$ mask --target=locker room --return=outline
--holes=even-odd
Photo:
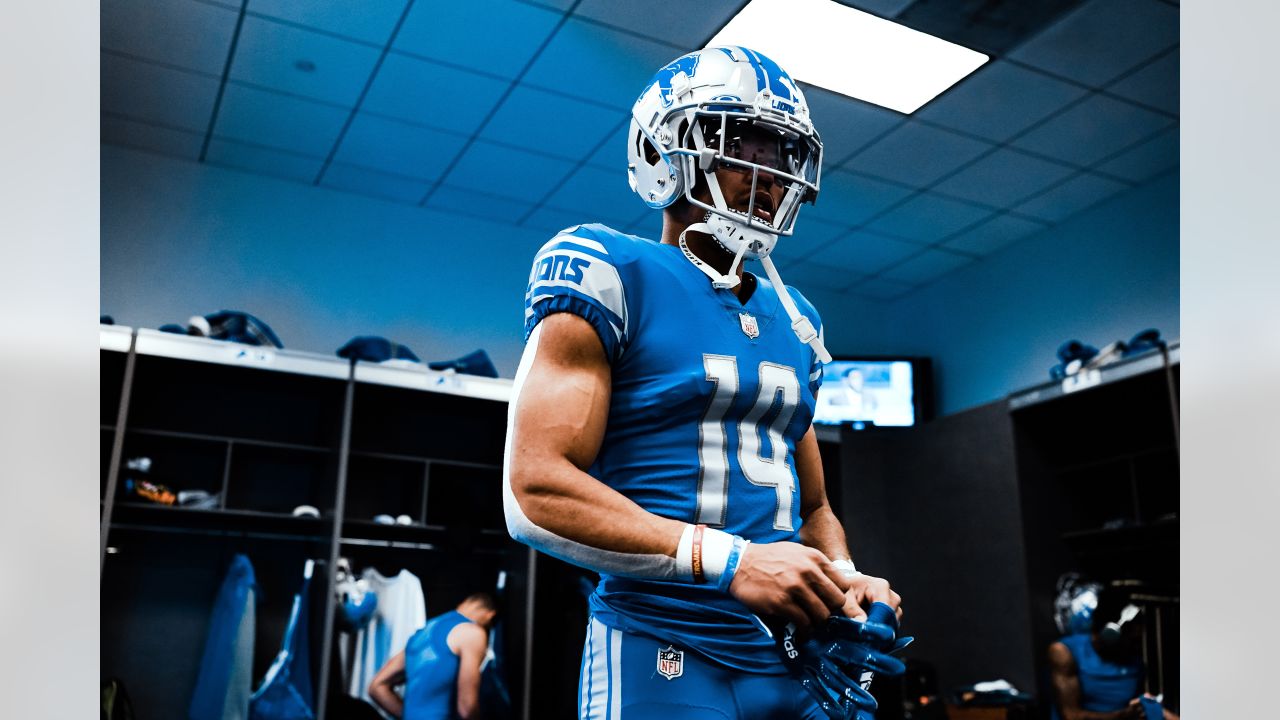
[[[623,689],[594,704],[590,635],[610,570],[558,544],[540,545],[512,530],[513,445],[524,447],[514,416],[542,376],[526,346],[547,277],[573,280],[573,266],[540,266],[552,247],[602,248],[673,239],[640,165],[672,161],[676,202],[737,160],[701,135],[730,125],[675,124],[699,147],[670,161],[646,137],[645,98],[668,105],[725,56],[772,79],[776,62],[795,84],[771,86],[812,128],[778,135],[813,172],[789,185],[781,205],[751,188],[750,226],[790,224],[764,260],[737,251],[756,291],[780,295],[772,316],[742,311],[715,332],[691,323],[679,342],[694,346],[722,333],[823,347],[831,358],[798,384],[819,476],[857,573],[887,580],[901,605],[896,637],[913,637],[863,689],[878,707],[853,711],[837,702],[823,717],[976,720],[1177,716],[1180,711],[1180,4],[1175,0],[830,0],[782,1],[437,0],[102,0],[100,7],[100,674],[105,718],[411,718],[414,638],[482,592],[497,612],[484,629],[475,704],[448,715],[505,719],[628,717]],[[626,292],[615,351],[605,310],[586,314],[615,370],[603,454],[635,389],[617,382],[652,309],[689,301],[618,268]],[[725,452],[798,468],[773,426],[790,425],[761,374],[759,401]],[[694,680],[701,647],[677,648],[628,671],[671,691]],[[820,317],[818,340],[794,335],[776,277]],[[568,379],[560,412],[520,415],[547,428],[577,427]],[[399,653],[407,667],[388,686],[406,705],[392,709],[370,693]],[[747,538],[722,575],[728,585],[771,540]],[[713,402],[685,451],[705,471]],[[728,380],[709,364],[684,380],[719,396]],[[836,20],[888,37],[885,49],[833,27]],[[646,401],[677,416],[684,406],[655,390]],[[813,667],[785,666],[806,698]],[[550,318],[578,313],[568,290]],[[803,518],[813,494],[803,482],[794,500]],[[728,504],[739,476],[729,461]]]

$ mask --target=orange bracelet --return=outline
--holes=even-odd
[[[694,529],[692,543],[691,563],[694,582],[696,584],[703,584],[706,580],[703,570],[702,555],[702,543],[703,533],[706,528],[705,524],[697,524]]]

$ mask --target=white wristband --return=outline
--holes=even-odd
[[[718,585],[727,567],[730,554],[733,549],[736,536],[719,530],[708,528],[703,531],[702,548],[703,571],[707,584]]]
[[[853,562],[848,559],[840,559],[832,562],[832,565],[847,578],[851,579],[861,574],[856,568]]]
[[[734,571],[739,557],[731,557],[736,543],[745,544],[744,540],[724,531],[703,527],[701,544],[701,556],[703,580],[706,584],[719,585],[724,573]],[[676,556],[676,577],[685,582],[696,582],[693,566],[693,543],[696,525],[688,524],[684,529],[677,547]]]

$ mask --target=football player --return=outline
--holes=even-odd
[[[634,104],[627,148],[630,185],[647,205],[665,213],[660,243],[593,224],[567,228],[543,246],[534,260],[525,301],[526,348],[517,373],[510,411],[504,474],[504,502],[510,534],[544,552],[597,571],[602,579],[590,601],[591,617],[580,681],[580,718],[820,718],[815,703],[785,671],[774,635],[788,623],[802,635],[836,613],[859,619],[874,600],[899,608],[900,599],[885,580],[856,572],[841,527],[827,500],[812,416],[826,352],[818,313],[800,293],[783,285],[769,257],[780,236],[791,235],[800,206],[818,195],[822,148],[800,89],[774,61],[744,47],[718,47],[683,55],[659,71]],[[760,261],[765,276],[743,271],[746,260]]]
[[[391,657],[373,678],[368,689],[369,698],[389,716],[406,720],[470,720],[479,716],[482,665],[488,648],[487,632],[495,623],[498,611],[496,601],[488,593],[471,594],[453,610],[432,618],[409,639],[405,649]],[[403,693],[395,691],[402,685]]]

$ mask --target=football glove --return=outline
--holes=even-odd
[[[905,671],[905,663],[889,654],[906,647],[914,638],[896,638],[897,622],[895,611],[886,604],[874,602],[865,620],[855,620],[841,616],[831,616],[808,640],[800,641],[795,637],[794,627],[789,625],[781,636],[780,643],[784,661],[806,690],[814,696],[821,708],[831,720],[873,720],[877,702],[868,690],[874,672],[896,677]]]

